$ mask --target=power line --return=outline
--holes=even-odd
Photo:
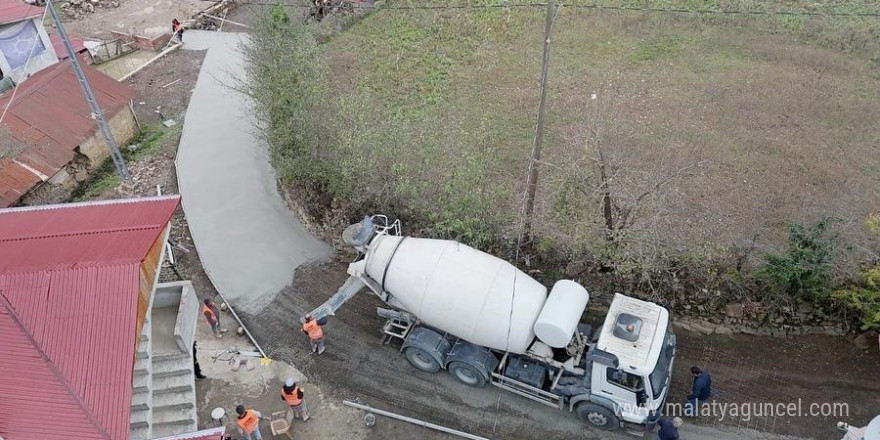
[[[568,8],[619,11],[701,15],[736,15],[759,16],[786,16],[825,17],[876,18],[880,18],[880,11],[868,12],[801,11],[760,10],[713,9],[699,8],[698,9],[646,7],[590,3],[592,4],[557,4],[562,8]],[[351,9],[372,10],[463,10],[519,8],[545,8],[548,3],[507,3],[509,4],[441,5],[393,5],[371,6],[356,4],[349,5]],[[312,5],[292,4],[258,0],[235,1],[236,4],[265,6],[272,6],[279,5],[287,8],[304,9],[312,8]],[[216,0],[199,0],[205,2],[216,2]]]

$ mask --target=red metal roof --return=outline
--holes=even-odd
[[[10,23],[23,20],[29,18],[41,16],[44,8],[27,4],[19,0],[0,0],[0,23]]]
[[[140,262],[146,254],[151,244],[175,210],[180,196],[157,197],[4,209],[0,209],[0,247],[3,251],[0,255],[0,274],[24,271],[59,270],[88,266]]]
[[[90,118],[90,112],[68,59],[38,72],[17,86],[18,91],[2,123],[7,126],[12,136],[27,145],[26,150],[15,158],[18,163],[10,160],[0,161],[0,207],[9,206],[40,181],[52,176],[73,158],[75,148],[92,135],[98,129],[95,121]],[[82,65],[97,100],[109,119],[125,108],[134,95],[130,88],[90,66]],[[12,89],[0,95],[0,108],[5,108],[12,96]],[[29,172],[33,177],[23,178]],[[42,177],[32,171],[37,169]]]
[[[55,33],[51,33],[49,36],[51,43],[58,58],[62,60],[68,58],[67,52],[59,34]],[[76,53],[80,53],[87,50],[84,44],[84,40],[80,38],[69,35],[69,39]]]
[[[0,435],[8,440],[27,439],[53,440],[72,439],[128,439],[132,370],[137,337],[136,332],[140,264],[152,244],[163,232],[179,201],[179,195],[147,198],[0,210],[0,314],[0,371],[16,374],[0,374]]]

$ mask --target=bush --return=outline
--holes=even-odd
[[[788,249],[785,254],[767,254],[763,271],[769,278],[772,286],[776,288],[776,293],[786,294],[789,299],[815,303],[827,298],[830,291],[830,270],[832,266],[833,237],[828,235],[831,219],[825,218],[810,228],[796,223],[789,226]]]
[[[863,272],[861,283],[843,289],[835,290],[832,294],[833,299],[840,305],[849,311],[856,314],[861,324],[862,330],[880,330],[880,266],[876,266]]]

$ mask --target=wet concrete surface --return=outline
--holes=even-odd
[[[330,256],[330,247],[311,236],[287,207],[277,189],[274,171],[269,163],[265,144],[256,134],[256,118],[247,97],[232,88],[245,76],[244,65],[239,47],[246,37],[242,34],[219,32],[191,31],[186,34],[185,50],[208,50],[188,107],[176,162],[179,190],[191,233],[205,271],[217,289],[243,311],[257,311],[272,301],[276,293],[290,283],[290,274],[301,264]]]

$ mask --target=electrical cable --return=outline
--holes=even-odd
[[[666,13],[704,15],[742,15],[765,16],[844,17],[880,18],[880,11],[866,12],[800,11],[789,11],[775,10],[771,11],[753,10],[700,9],[647,7],[601,4],[597,3],[581,4],[571,4],[559,3],[558,6],[569,8],[636,12]],[[373,10],[465,10],[517,8],[546,7],[546,3],[511,3],[507,4],[457,5],[392,5],[370,6],[355,4],[349,6],[354,9]],[[255,0],[235,1],[236,4],[270,6],[279,5],[288,8],[309,9],[313,5],[292,4]],[[216,0],[198,0],[206,2],[216,2]]]

